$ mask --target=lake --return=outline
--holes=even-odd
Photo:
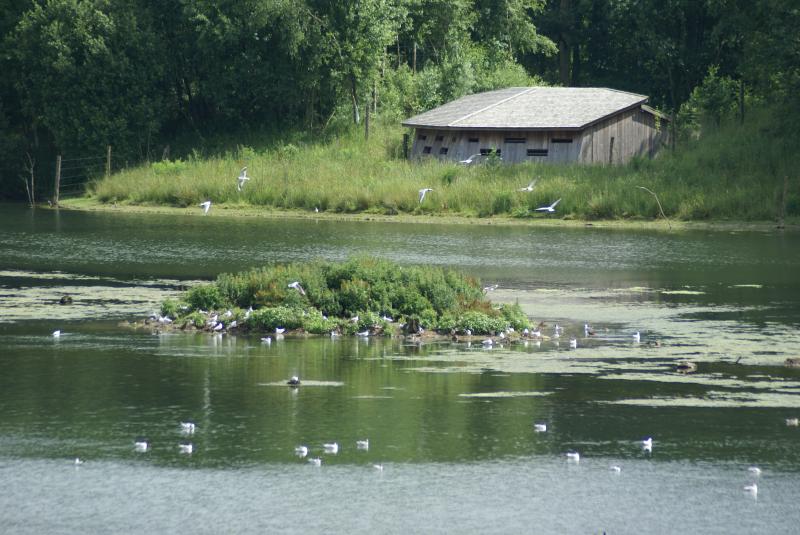
[[[398,223],[57,211],[0,203],[0,481],[0,524],[6,533],[338,532],[361,533],[796,533],[800,520],[800,429],[785,421],[800,416],[800,370],[783,367],[785,358],[800,357],[800,234],[777,232],[672,231]],[[201,280],[271,262],[344,259],[354,255],[380,256],[405,264],[434,264],[461,269],[499,287],[488,295],[497,302],[517,302],[551,336],[556,323],[565,329],[561,337],[492,347],[448,341],[415,344],[396,339],[284,338],[265,346],[258,337],[135,331],[119,324],[148,316],[162,300]],[[697,373],[680,374],[675,366],[684,359],[697,363]],[[285,380],[300,375],[304,385],[289,389]],[[148,451],[136,451],[135,440],[147,439]],[[306,459],[294,454],[300,444],[310,449]],[[179,424],[188,420],[197,425],[190,435]],[[327,453],[322,444],[337,442],[338,453]],[[73,305],[57,304],[65,293],[73,297]],[[546,423],[547,432],[536,432],[533,423]],[[190,443],[193,453],[182,453],[178,445]],[[646,437],[654,439],[651,451],[641,445]],[[567,458],[566,452],[580,452],[580,461]],[[585,336],[587,322],[597,334]],[[368,438],[368,450],[355,446]],[[743,490],[756,482],[757,493]]]

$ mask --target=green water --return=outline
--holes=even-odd
[[[785,425],[785,418],[800,416],[800,370],[782,367],[785,358],[800,356],[800,235],[772,233],[653,232],[588,229],[551,229],[265,220],[58,212],[0,204],[0,477],[6,484],[0,499],[0,522],[8,533],[143,532],[290,532],[643,533],[795,533],[800,519],[800,428]],[[405,263],[432,263],[457,267],[498,285],[492,299],[519,302],[533,319],[566,328],[561,338],[491,348],[446,341],[421,345],[383,339],[285,338],[264,346],[257,337],[138,333],[118,326],[118,322],[147,316],[163,298],[198,280],[268,262],[345,258],[354,254],[377,255]],[[301,443],[323,462],[318,468],[293,453]],[[755,479],[746,468],[761,466],[757,497],[741,489]],[[698,363],[698,373],[679,375],[674,365],[685,358]],[[145,454],[134,450],[136,437],[146,437],[152,446]],[[191,420],[198,426],[193,436],[182,433],[179,422]],[[283,384],[293,374],[305,383],[295,390]],[[323,443],[339,442],[339,454],[324,453]],[[75,297],[72,306],[56,304],[65,292]],[[653,452],[642,450],[641,439],[653,436]],[[565,459],[570,449],[581,452],[579,464]],[[178,444],[192,442],[193,454],[180,454]],[[535,433],[533,422],[547,422],[547,433]],[[369,450],[356,449],[356,440],[369,438]],[[584,336],[587,321],[598,335]]]

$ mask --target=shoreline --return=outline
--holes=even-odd
[[[365,213],[347,213],[315,212],[296,210],[279,210],[264,207],[215,205],[207,215],[198,207],[181,208],[161,205],[106,204],[88,198],[62,200],[59,209],[89,212],[118,212],[140,214],[184,215],[194,217],[288,219],[357,222],[375,222],[415,224],[450,224],[488,226],[518,226],[541,227],[592,228],[635,230],[682,231],[695,230],[738,232],[754,231],[761,232],[800,231],[800,223],[787,223],[783,229],[779,229],[775,221],[726,221],[640,220],[586,220],[549,218],[471,217],[463,215],[416,215],[404,214],[392,215]]]

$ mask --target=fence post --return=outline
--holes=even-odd
[[[105,175],[107,179],[110,175],[111,169],[111,145],[108,145],[107,148],[106,166],[105,171]]]
[[[403,155],[404,159],[408,159],[409,147],[409,134],[404,132],[403,137]]]
[[[60,180],[61,176],[61,163],[62,159],[61,155],[57,155],[56,168],[55,180],[54,195],[54,205],[58,207],[59,201]]]

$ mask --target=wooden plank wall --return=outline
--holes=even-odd
[[[662,124],[660,130],[656,128],[656,121],[653,115],[642,110],[638,109],[629,111],[596,124],[586,130],[583,135],[584,144],[588,147],[581,156],[580,161],[587,163],[617,164],[626,162],[635,156],[653,157],[660,147],[667,143],[668,129],[666,123]]]
[[[567,131],[473,131],[422,129],[416,129],[412,150],[409,155],[410,159],[430,157],[455,161],[463,160],[484,150],[499,149],[505,163],[537,162],[558,163],[576,162],[609,164],[626,162],[635,155],[652,156],[666,140],[667,129],[665,124],[660,132],[656,128],[654,115],[640,110],[632,110],[596,124],[581,132]],[[528,156],[527,149],[547,149],[547,156]],[[506,142],[511,138],[526,140],[521,143]],[[572,140],[567,143],[553,140]]]

